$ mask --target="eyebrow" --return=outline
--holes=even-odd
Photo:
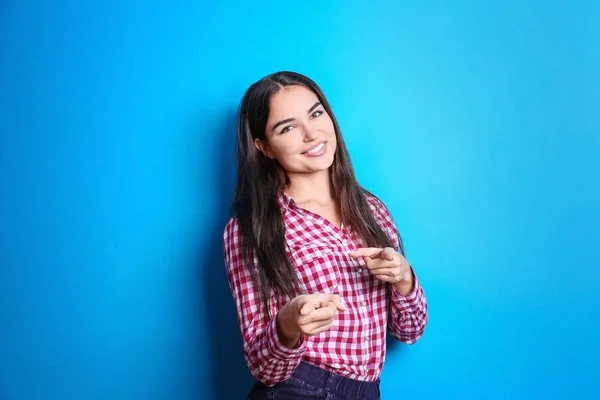
[[[273,130],[274,130],[278,127],[284,124],[291,122],[295,120],[294,118],[289,118],[287,119],[281,120],[274,125],[272,129]],[[310,109],[306,112],[308,113],[312,112],[314,109],[321,105],[321,104],[318,100],[314,105],[310,107]]]

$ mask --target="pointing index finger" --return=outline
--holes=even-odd
[[[360,248],[348,254],[355,259],[363,257],[378,258],[379,258],[384,250],[385,249],[377,248]]]
[[[344,311],[346,310],[346,306],[343,303],[340,296],[336,294],[333,295],[332,294],[329,300],[329,301],[334,303],[335,304],[338,311]]]

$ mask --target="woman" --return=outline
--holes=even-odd
[[[305,76],[291,72],[278,72],[262,79],[251,86],[242,100],[238,129],[238,183],[233,208],[234,214],[224,231],[224,251],[229,281],[242,334],[246,361],[257,381],[249,399],[301,399],[305,398],[352,399],[379,399],[379,378],[385,357],[387,329],[397,340],[411,344],[421,338],[428,318],[425,294],[405,257],[401,239],[389,212],[383,203],[357,183],[346,147],[328,101],[317,84]]]

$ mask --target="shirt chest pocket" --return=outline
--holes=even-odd
[[[307,294],[322,293],[335,293],[339,282],[340,276],[335,253],[333,249],[325,247],[307,246],[299,248],[292,252],[293,261],[297,272],[302,292]]]

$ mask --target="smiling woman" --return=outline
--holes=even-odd
[[[283,88],[274,95],[271,101],[271,112],[268,118],[266,129],[265,139],[255,138],[255,145],[266,156],[277,161],[286,172],[288,176],[319,172],[327,175],[327,169],[333,162],[336,146],[336,137],[333,121],[318,99],[316,94],[303,86],[293,85]]]
[[[317,84],[305,76],[292,72],[279,72],[263,78],[248,89],[242,101],[238,127],[238,180],[233,215],[224,231],[224,251],[230,287],[236,305],[247,364],[257,380],[250,395],[250,399],[266,399],[276,395],[278,399],[326,398],[331,399],[379,399],[379,379],[385,358],[387,330],[398,340],[411,344],[416,342],[423,334],[428,318],[425,294],[404,254],[401,238],[389,212],[381,201],[358,185],[339,127],[325,96]]]

